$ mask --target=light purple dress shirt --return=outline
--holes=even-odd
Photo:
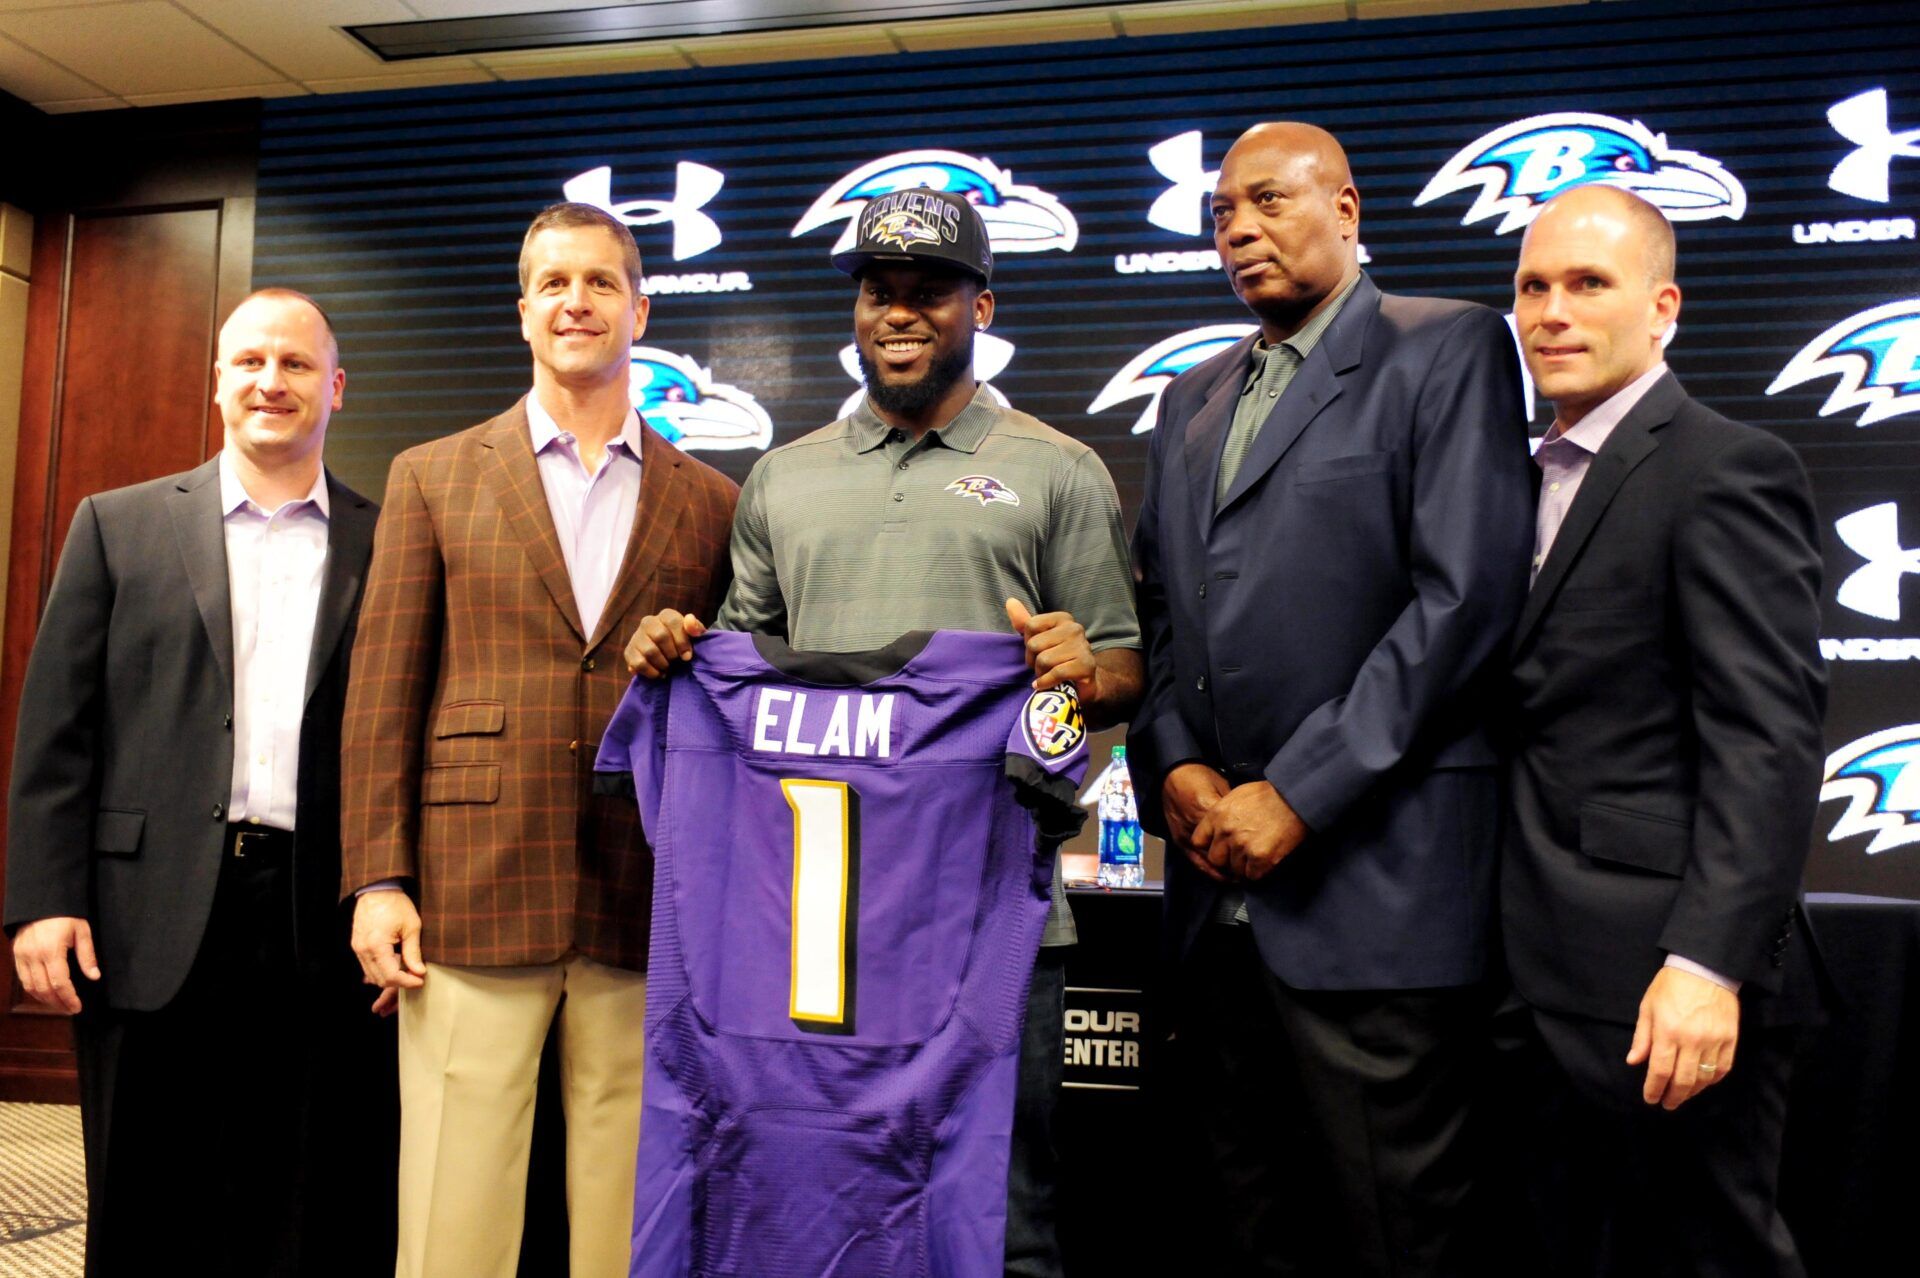
[[[608,443],[603,463],[590,474],[581,458],[576,436],[560,429],[534,393],[526,399],[531,441],[584,630],[591,637],[609,598],[636,519],[641,480],[641,423],[637,413],[630,409],[620,435]]]
[[[233,724],[234,753],[228,810],[229,820],[293,831],[297,809],[299,748],[308,668],[327,555],[329,502],[323,470],[306,497],[267,511],[248,496],[228,451],[221,452],[219,470],[234,655]]]
[[[1530,582],[1538,575],[1592,461],[1618,425],[1668,369],[1662,361],[1602,403],[1568,429],[1556,421],[1533,456],[1543,475],[1536,520],[1536,545],[1532,563]],[[1737,993],[1742,984],[1681,955],[1669,954],[1664,964],[1704,978]]]

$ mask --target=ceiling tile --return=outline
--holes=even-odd
[[[1587,0],[1356,0],[1355,16],[1362,19],[1418,16],[1475,11],[1546,7],[1585,3]]]
[[[377,56],[338,27],[363,23],[411,21],[418,16],[400,0],[328,0],[297,4],[264,4],[257,0],[173,0],[181,8],[187,10],[283,74],[300,81],[373,74],[385,65]]]
[[[1111,18],[1105,11],[1083,12],[1076,12],[967,17],[896,25],[891,28],[901,46],[910,51],[958,49],[1071,40],[1093,40],[1113,37],[1116,32]]]
[[[1242,0],[1207,3],[1180,3],[1131,5],[1113,10],[1125,35],[1144,36],[1235,29],[1284,24],[1344,21],[1349,15],[1345,0],[1262,0],[1258,4]]]
[[[155,0],[130,3],[0,14],[0,33],[66,66],[84,67],[86,76],[107,90],[125,96],[260,85],[284,78],[172,5]]]
[[[63,9],[91,5],[95,6],[123,2],[123,0],[56,0],[0,0],[0,13],[42,9]]]
[[[788,60],[851,57],[896,53],[898,49],[884,29],[877,27],[804,30],[678,40],[674,43],[698,66],[725,66]]]
[[[363,76],[305,80],[306,87],[317,93],[359,92],[437,86],[492,81],[497,78],[478,66],[469,65],[443,67],[436,69],[419,69],[419,63],[408,63],[405,70],[392,69]]]
[[[37,106],[49,101],[81,99],[99,96],[105,92],[104,87],[90,82],[40,55],[9,40],[0,39],[0,89]]]
[[[228,99],[285,97],[305,95],[308,91],[303,86],[284,81],[260,84],[229,86],[207,89],[191,89],[146,93],[129,93],[124,95],[126,102],[135,106],[159,106]]]
[[[48,114],[63,114],[123,108],[129,105],[125,100],[116,97],[92,98],[38,102],[33,104]]]
[[[576,76],[686,69],[694,64],[673,44],[643,43],[632,45],[605,45],[574,49],[524,51],[475,55],[475,61],[503,79],[520,80],[547,77]]]

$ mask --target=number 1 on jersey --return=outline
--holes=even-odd
[[[846,1033],[853,1031],[853,957],[857,915],[858,839],[858,793],[844,783],[820,780],[782,779],[781,790],[794,815],[794,866],[792,887],[790,1017],[803,1030]]]

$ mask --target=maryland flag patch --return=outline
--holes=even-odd
[[[1029,697],[1023,712],[1022,722],[1028,742],[1037,757],[1053,760],[1069,753],[1085,739],[1086,731],[1082,710],[1075,693],[1069,686],[1035,692]]]

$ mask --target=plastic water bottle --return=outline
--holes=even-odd
[[[1126,764],[1125,747],[1117,744],[1113,749],[1112,760],[1098,801],[1099,827],[1099,851],[1098,884],[1108,887],[1138,887],[1144,885],[1143,838],[1134,791]]]

